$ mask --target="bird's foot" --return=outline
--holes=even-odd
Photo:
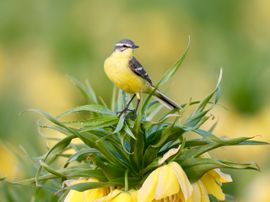
[[[118,112],[117,113],[118,117],[121,117],[123,113],[124,114],[128,112],[133,112],[135,111],[127,108],[124,108],[122,111]]]

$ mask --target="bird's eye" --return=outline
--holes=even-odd
[[[124,44],[123,47],[128,48],[128,46]]]

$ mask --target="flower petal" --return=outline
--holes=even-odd
[[[181,147],[181,145],[177,148],[173,148],[166,152],[160,160],[159,158],[158,164],[161,165],[169,158],[174,155],[177,154]]]
[[[112,200],[109,202],[137,202],[137,198],[136,195],[137,195],[136,193],[138,192],[134,191],[130,191],[128,192],[122,192]]]
[[[120,194],[120,190],[116,189],[112,191],[107,195],[101,198],[98,198],[100,199],[93,201],[96,202],[105,202],[109,201],[114,198],[118,195]]]
[[[107,189],[105,188],[99,188],[95,189],[91,189],[81,192],[74,190],[70,190],[64,201],[65,202],[78,202],[76,201],[85,202],[92,202],[99,198],[100,198],[107,194]],[[72,184],[76,184],[86,182],[95,182],[98,180],[91,178],[87,180],[86,179],[82,179],[74,181]]]
[[[158,181],[158,177],[160,170],[158,167],[156,170],[155,170],[147,177],[142,186],[139,190],[138,193],[138,202],[151,202],[154,198]]]
[[[201,180],[205,186],[207,190],[208,193],[211,194],[217,198],[217,199],[221,200],[225,200],[225,196],[220,186],[212,176],[206,173],[201,179]]]
[[[182,168],[179,164],[175,162],[172,162],[168,165],[173,169],[178,180],[179,186],[180,184],[180,189],[183,194],[185,200],[186,202],[191,195],[193,190],[193,188],[189,181],[187,176]]]
[[[214,169],[209,171],[206,173],[212,176],[212,177],[221,183],[227,183],[232,182],[232,179],[230,175],[228,174],[223,173],[220,169]]]
[[[193,184],[192,183],[193,191],[191,197],[189,198],[187,202],[201,202],[201,194],[199,186],[197,182]]]
[[[176,174],[173,169],[174,168],[169,166],[169,165],[165,165],[161,167],[160,168],[158,179],[158,182],[155,194],[155,199],[157,200],[170,196],[179,192],[180,188]]]
[[[129,202],[137,202],[137,191],[133,190],[131,190],[127,192],[116,189],[106,196],[95,201],[96,202],[124,202],[122,201]]]
[[[192,195],[187,202],[209,202],[209,199],[207,191],[205,187],[201,181],[200,180],[196,182],[197,183],[192,184],[193,190]]]

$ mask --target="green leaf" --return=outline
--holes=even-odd
[[[159,148],[154,148],[156,147],[149,146],[144,153],[143,159],[144,165],[148,165],[151,164],[154,159],[156,159],[158,154]]]
[[[117,93],[117,89],[115,85],[113,87],[113,92],[111,102],[111,110],[113,111],[117,111],[118,109],[117,108],[116,101]]]
[[[85,105],[77,107],[74,108],[61,114],[58,116],[56,117],[58,118],[62,118],[73,113],[81,112],[83,111],[92,112],[104,115],[115,115],[115,113],[110,110],[102,105],[94,104],[90,104],[92,105]]]
[[[201,136],[204,138],[209,138],[214,141],[218,141],[220,139],[217,137],[209,131],[207,131],[197,128],[199,129],[193,129],[189,130],[192,131]]]
[[[196,113],[195,113],[188,118],[184,125],[185,125],[185,126],[188,130],[192,130],[196,128],[197,128],[197,126],[204,117],[205,117],[209,110],[205,110],[207,111],[200,111]]]
[[[99,97],[100,103],[106,108],[108,108],[108,106],[105,101],[102,97]]]
[[[137,127],[135,122],[134,130],[133,128],[133,134],[135,134],[136,140],[133,140],[132,138],[131,149],[132,153],[131,158],[135,162],[136,166],[137,169],[141,169],[143,165],[143,156],[145,141],[144,132],[143,134],[142,128],[138,127],[141,125],[138,123]],[[138,116],[137,118],[136,122],[138,119]]]
[[[121,153],[116,153],[117,149],[111,144],[113,142],[104,141],[104,139],[101,139],[92,133],[81,133],[80,136],[80,138],[84,143],[93,148],[95,148],[109,161],[107,162],[113,163],[119,167],[124,166],[126,166],[126,164],[127,163],[123,162],[124,157],[119,154]],[[120,158],[121,157],[123,158]]]
[[[102,116],[89,119],[83,122],[82,121],[82,126],[86,127],[90,127],[94,126],[102,128],[104,127],[103,125],[107,123],[115,122],[114,123],[116,124],[118,120],[118,117],[117,116],[105,115],[106,116]]]
[[[213,142],[207,142],[207,144],[203,145],[202,145],[199,147],[191,148],[184,150],[182,154],[179,158],[178,160],[184,163],[184,162],[189,160],[189,159],[198,157],[207,152],[220,147],[227,146],[239,145],[246,142],[246,141],[250,141],[251,138],[254,138],[252,137],[243,137],[231,139],[222,139],[215,136],[214,135],[215,139]],[[187,146],[189,142],[190,141],[187,141]]]
[[[87,79],[86,84],[87,85],[85,85],[78,80],[71,76],[68,76],[68,77],[72,83],[76,86],[85,97],[87,99],[87,103],[98,103],[96,95],[88,81]]]
[[[144,102],[144,103],[141,111],[143,115],[146,110],[147,106],[151,98],[154,94],[158,87],[164,84],[169,80],[170,80],[173,75],[175,74],[182,64],[189,50],[190,46],[190,36],[188,42],[186,49],[181,57],[177,60],[175,64],[170,67],[162,76],[160,80],[155,87],[149,94]]]
[[[68,136],[64,138],[55,144],[46,154],[43,160],[45,161],[49,156],[50,155],[58,153],[60,153],[69,145],[72,140],[73,139],[77,137],[75,135],[71,135],[69,136]]]
[[[92,169],[88,166],[90,165],[81,165],[75,167],[71,167],[57,170],[55,171],[64,175],[69,179],[77,178],[82,177],[90,178],[91,177],[95,178],[101,181],[107,180],[106,179],[103,173],[100,169]],[[34,183],[36,179],[34,178],[28,178],[30,179],[26,179],[17,181],[14,181],[9,183],[15,184],[26,185],[30,185]],[[46,174],[39,177],[39,181],[41,182],[53,179],[55,179],[59,178],[59,176],[52,174]]]
[[[125,172],[126,168],[119,166],[119,163],[118,165],[106,162],[102,159],[101,158],[97,158],[96,160],[96,164],[100,169],[101,167],[102,171],[108,180],[109,179],[114,179],[120,177],[122,177],[124,172]]]
[[[90,154],[95,154],[99,152],[99,151],[93,148],[88,148],[80,150],[79,151],[70,156],[70,157],[67,163],[74,162],[72,161],[77,161],[81,162],[79,161],[85,160],[86,157]]]
[[[69,145],[72,139],[76,138],[76,135],[72,135],[65,137],[65,138],[58,142],[48,151],[43,159],[43,161],[45,161],[46,163],[47,158],[53,153],[61,153],[67,146],[68,145]],[[42,168],[43,167],[39,166],[38,170],[37,170],[35,178],[36,184],[36,186],[40,186],[39,182],[39,178],[42,170]]]
[[[121,136],[118,132],[118,134],[121,144],[122,148],[125,153],[129,155],[132,154],[129,150],[129,148],[127,148],[126,144],[125,140],[126,141],[127,134],[126,136],[126,134],[122,135]]]
[[[200,102],[198,106],[192,114],[187,120],[185,123],[185,126],[195,129],[200,127],[203,123],[209,119],[209,117],[205,115],[213,108],[213,106],[218,102],[220,95],[220,85],[222,77],[222,69],[221,69],[216,87],[209,95]],[[211,99],[215,96],[215,101],[214,99],[213,104],[210,108],[206,109],[205,109],[208,104],[211,103]]]
[[[124,108],[125,108],[129,100],[131,99],[130,94],[125,93],[124,91],[119,89],[118,92],[118,97],[116,105],[117,103],[117,109],[115,110],[120,111]],[[132,103],[129,105],[132,106]]]
[[[127,124],[125,124],[124,129],[125,133],[129,136],[135,140],[136,140],[136,138],[133,133],[132,131]]]
[[[64,189],[67,190],[75,190],[80,192],[91,189],[106,187],[111,186],[124,185],[125,179],[124,181],[124,177],[122,178],[121,178],[105,182],[88,182],[80,183],[69,186]],[[131,181],[134,181],[132,178]],[[129,179],[130,181],[130,178]]]
[[[160,112],[163,107],[163,105],[159,104],[158,106],[153,109],[155,110],[150,110],[146,112],[146,121],[150,121],[153,120],[156,115]]]
[[[113,132],[114,134],[119,132],[120,131],[121,131],[124,126],[125,121],[125,117],[123,113],[121,117],[120,117],[116,127],[114,131]]]
[[[214,95],[215,97],[215,99],[213,104],[216,104],[218,101],[220,97],[220,86],[222,78],[223,72],[223,71],[221,68],[220,71],[217,83],[215,88],[207,97],[202,100],[197,108],[194,113],[195,114],[199,113],[197,112],[202,112],[213,97]]]
[[[62,178],[64,179],[68,178],[66,176],[52,168],[45,163],[46,162],[40,161],[40,165],[50,173],[54,175]]]
[[[171,78],[177,71],[183,62],[189,50],[190,46],[190,43],[191,41],[189,36],[188,43],[186,49],[181,57],[177,60],[175,64],[168,69],[162,76],[160,80],[157,85],[157,87],[162,85],[166,83],[167,81],[171,79]]]
[[[68,131],[72,132],[72,129],[68,127],[57,119],[52,116],[46,112],[41,111],[43,110],[35,109],[29,109],[23,112],[34,112],[42,115],[51,122],[54,123],[54,124],[59,126]]]
[[[180,127],[176,127],[168,126],[167,128],[162,131],[161,136],[158,142],[154,145],[151,146],[155,148],[159,148],[161,147],[167,142],[178,139],[185,131]]]
[[[117,117],[115,116],[100,116],[102,117],[98,117],[88,120],[88,121],[83,123],[83,127],[81,129],[80,127],[80,132],[84,132],[96,130],[101,129],[103,129],[110,126],[115,126],[116,123],[119,122]]]
[[[250,140],[246,140],[246,141],[239,143],[239,145],[269,145],[269,142],[263,141]]]
[[[89,98],[91,98],[92,102],[97,104],[98,102],[97,97],[91,85],[87,79],[86,82],[86,87],[87,93]]]
[[[107,182],[86,182],[84,183],[80,183],[69,186],[64,189],[67,190],[75,190],[80,192],[91,189],[99,188],[103,187],[107,187],[111,185],[115,185],[114,184]]]
[[[245,164],[231,163],[233,162],[220,161],[212,159],[204,158],[192,158],[188,159],[184,162],[178,161],[178,163],[182,166],[190,181],[193,183],[200,179],[207,171],[217,168],[221,168],[240,169],[244,169],[259,170],[258,166],[256,164],[252,163]]]

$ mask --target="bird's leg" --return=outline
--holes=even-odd
[[[119,113],[118,117],[122,117],[121,116],[123,113],[128,111],[129,109],[128,108],[134,98],[135,98],[136,94],[135,93],[127,104],[125,108],[121,111]]]
[[[140,101],[141,101],[140,94],[138,93],[136,94],[137,100],[136,107],[134,111],[134,116],[136,119],[136,114],[139,107]]]

